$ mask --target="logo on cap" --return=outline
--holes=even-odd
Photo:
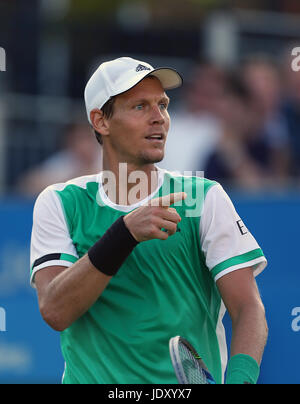
[[[139,64],[136,69],[136,73],[137,72],[145,70],[151,71],[152,70],[144,65],[140,64]]]

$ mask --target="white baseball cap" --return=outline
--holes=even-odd
[[[163,67],[154,69],[150,64],[128,57],[122,57],[114,60],[102,63],[93,74],[86,85],[84,93],[86,109],[89,122],[91,123],[90,114],[91,111],[96,108],[101,109],[106,102],[112,97],[122,93],[130,89],[136,85],[147,76],[154,76],[158,78],[165,90],[173,89],[182,86],[183,79],[177,71],[171,68]]]

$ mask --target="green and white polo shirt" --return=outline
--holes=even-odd
[[[225,309],[216,286],[216,281],[227,273],[249,266],[253,267],[255,275],[262,271],[266,265],[266,260],[260,247],[242,222],[228,196],[218,183],[200,177],[185,177],[160,170],[158,188],[144,200],[137,204],[129,206],[116,205],[109,200],[102,186],[101,174],[81,177],[62,184],[51,185],[39,195],[34,208],[31,248],[31,282],[34,287],[34,274],[52,265],[72,266],[105,232],[115,220],[143,204],[149,199],[179,191],[186,191],[188,198],[174,205],[182,219],[178,226],[180,230],[166,240],[151,240],[139,243],[110,282],[95,304],[80,318],[61,334],[61,347],[66,364],[63,383],[144,384],[177,383],[169,355],[168,341],[171,337],[179,335],[189,340],[203,358],[217,382],[222,382],[227,360],[227,352],[224,329],[222,322]]]

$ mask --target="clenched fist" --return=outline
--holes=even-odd
[[[142,206],[130,213],[124,216],[124,223],[134,238],[139,242],[154,239],[158,239],[165,240],[176,232],[177,228],[177,224],[181,221],[181,218],[175,209],[169,206],[186,198],[186,193],[182,192],[178,192],[153,199],[146,205]],[[161,229],[167,230],[165,232]]]

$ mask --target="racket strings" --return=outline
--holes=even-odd
[[[195,357],[193,353],[183,344],[179,344],[179,353],[183,369],[186,376],[190,384],[206,384],[208,383],[205,371],[203,369],[199,360],[198,361],[199,357]]]

